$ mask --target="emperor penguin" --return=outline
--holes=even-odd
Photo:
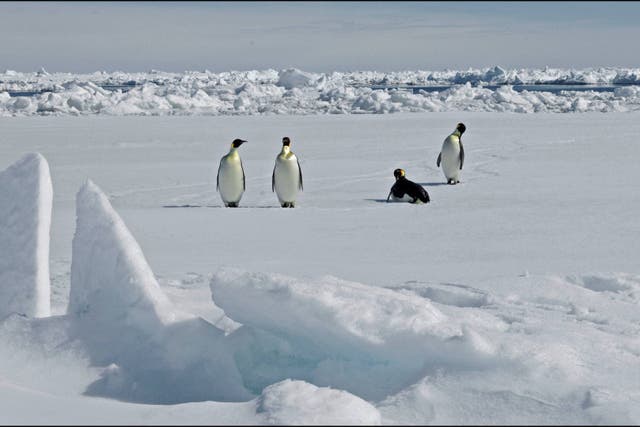
[[[437,161],[437,165],[439,168],[442,163],[442,169],[448,184],[454,185],[460,182],[459,177],[460,171],[463,167],[465,154],[463,145],[461,139],[462,134],[465,132],[466,128],[463,123],[458,123],[455,130],[444,140],[441,151],[438,156]]]
[[[420,185],[406,178],[405,170],[399,168],[394,170],[394,176],[396,181],[392,187],[387,198],[387,202],[389,202],[390,198],[394,201],[403,202],[407,202],[417,204],[430,202],[430,198],[428,192]]]
[[[245,182],[245,175],[241,159],[237,150],[241,145],[247,141],[240,139],[235,139],[232,143],[229,152],[221,158],[217,175],[217,183],[216,188],[220,195],[226,207],[237,207],[246,187]]]
[[[290,149],[291,142],[289,137],[282,138],[282,149],[276,158],[272,176],[272,191],[276,192],[279,202],[283,208],[287,207],[291,208],[295,207],[296,198],[299,190],[303,190],[303,181],[301,168],[298,160],[296,156]]]

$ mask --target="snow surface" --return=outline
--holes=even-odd
[[[381,425],[381,416],[374,406],[346,392],[325,387],[318,388],[303,381],[286,380],[264,388],[264,393],[258,401],[258,412],[264,416],[267,425],[299,425],[303,424],[320,425]]]
[[[640,424],[640,274],[638,270],[640,194],[637,190],[640,113],[532,114],[458,112],[380,115],[209,117],[22,117],[0,118],[0,167],[9,167],[26,152],[40,152],[49,162],[54,189],[51,235],[51,317],[29,318],[14,314],[0,320],[0,422],[10,424],[548,424]],[[235,136],[252,141],[242,155],[248,181],[244,208],[224,209],[214,188],[217,162]],[[305,188],[295,209],[280,209],[270,182],[273,160],[284,134],[291,137],[305,172]],[[441,143],[458,122],[464,122],[466,159],[459,186],[446,186],[435,162]],[[409,178],[427,187],[433,201],[427,205],[384,203],[397,166],[405,169]]]
[[[72,321],[73,333],[83,340],[94,363],[108,366],[101,380],[88,388],[90,394],[109,395],[134,401],[157,403],[177,403],[206,400],[248,400],[251,395],[242,386],[240,376],[224,343],[224,332],[195,316],[177,312],[158,284],[139,246],[100,189],[89,180],[80,190],[77,196],[77,223],[73,243],[69,305],[68,311]]]
[[[50,315],[49,250],[51,217],[53,193],[48,163],[44,157],[37,153],[27,154],[0,173],[0,319],[14,313],[31,317],[45,317]]]
[[[99,72],[91,74],[45,73],[21,73],[9,70],[0,75],[0,116],[51,115],[204,115],[343,114],[413,112],[478,111],[532,113],[543,112],[615,112],[640,110],[640,68],[604,68],[577,70],[555,68],[507,70],[496,66],[490,68],[453,71],[409,71],[385,73],[367,71],[343,73],[311,73],[296,69],[236,71],[222,73],[200,72],[169,73],[156,71],[147,73]],[[612,92],[566,90],[556,93],[541,91],[514,91],[512,86],[519,84],[580,85],[633,85],[618,87]],[[435,92],[397,89],[374,90],[371,86],[391,86],[403,87],[430,86],[452,86]],[[33,93],[29,96],[10,96],[9,92]],[[486,85],[500,85],[496,88],[482,88]]]
[[[246,381],[253,389],[260,390],[268,384],[290,377],[302,378],[315,384],[336,386],[371,400],[378,400],[396,392],[420,377],[425,366],[465,366],[481,364],[492,351],[491,347],[468,327],[444,315],[427,301],[419,296],[342,280],[332,277],[323,277],[309,282],[278,275],[252,274],[238,272],[220,271],[211,279],[211,289],[214,301],[229,316],[246,326],[235,334],[249,335],[236,351],[236,359]]]

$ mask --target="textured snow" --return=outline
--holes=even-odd
[[[50,315],[49,248],[53,193],[49,167],[45,158],[40,153],[31,153],[24,156],[0,173],[0,320],[9,314],[15,313],[31,317],[44,317]]]
[[[160,288],[139,246],[121,219],[113,209],[107,198],[95,184],[89,180],[79,191],[77,196],[76,211],[77,224],[73,242],[73,260],[71,268],[71,290],[69,298],[69,313],[80,318],[91,317],[91,323],[111,323],[115,320],[120,320],[150,331],[159,326],[179,319],[178,315],[172,312],[171,304]],[[97,311],[102,308],[106,309],[104,313]]]
[[[26,150],[42,152],[50,165],[54,188],[50,265],[52,316],[32,318],[13,313],[0,319],[0,418],[7,424],[228,424],[545,424],[550,425],[639,424],[640,280],[637,263],[640,196],[636,190],[638,146],[632,142],[640,132],[638,114],[518,114],[458,113],[372,115],[233,117],[0,117],[1,167],[9,167]],[[238,132],[254,143],[242,154],[247,175],[246,208],[225,209],[214,189],[218,160]],[[296,209],[280,209],[269,178],[284,135],[291,136],[305,168],[305,190]],[[458,122],[466,123],[466,159],[459,186],[447,186],[434,163],[443,140]],[[384,202],[398,166],[429,190],[433,202],[422,206]]]
[[[294,376],[319,385],[332,385],[370,399],[376,400],[398,391],[406,384],[419,379],[425,366],[454,367],[483,365],[494,351],[470,327],[444,315],[425,299],[415,295],[327,277],[304,281],[281,275],[251,274],[236,271],[222,270],[213,275],[210,285],[214,301],[228,316],[245,326],[233,333],[239,337],[235,358],[247,384],[252,388],[258,390],[273,382]]]
[[[266,387],[262,395],[258,400],[258,412],[266,419],[266,424],[274,425],[381,425],[381,416],[377,409],[369,403],[346,392],[325,387],[317,387],[303,381],[284,380],[284,381]]]
[[[138,244],[101,190],[89,180],[79,191],[77,197],[77,223],[73,243],[70,292],[68,313],[71,318],[74,333],[85,343],[93,363],[107,367],[101,379],[88,388],[89,394],[104,395],[151,403],[175,403],[205,400],[240,400],[250,397],[241,384],[240,377],[224,343],[224,332],[199,317],[176,310],[159,286]]]
[[[383,73],[373,71],[312,73],[296,69],[236,71],[220,73],[188,71],[180,74],[154,71],[148,73],[98,72],[91,74],[45,73],[26,73],[7,71],[0,75],[0,115],[10,116],[35,115],[85,115],[89,114],[124,115],[185,115],[336,114],[466,111],[481,111],[530,113],[547,112],[611,112],[640,110],[640,69],[632,68],[557,69],[553,68],[507,70],[497,66],[481,69],[434,71],[407,71]],[[623,87],[611,92],[583,91],[564,91],[557,93],[541,91],[514,91],[512,86],[522,84],[575,85],[635,85],[631,91]],[[374,90],[371,86],[386,86],[410,87],[419,86],[452,86],[435,92],[394,89]],[[29,96],[10,97],[8,92],[34,92]],[[487,85],[501,85],[496,89],[483,88]],[[109,91],[101,86],[116,88]]]

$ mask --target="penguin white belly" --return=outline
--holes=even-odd
[[[221,162],[218,178],[219,192],[224,203],[238,203],[244,193],[243,174],[241,163],[239,158],[235,159],[226,159]]]
[[[406,194],[405,193],[402,197],[398,197],[392,194],[390,198],[391,201],[396,202],[410,202],[414,199],[412,197]]]
[[[460,165],[460,150],[459,139],[454,136],[450,136],[444,141],[441,152],[441,164],[443,172],[447,180],[453,179],[457,181],[459,179]]]
[[[300,183],[300,173],[295,155],[287,159],[283,159],[282,156],[277,156],[274,174],[274,183],[275,189],[278,199],[281,204],[285,202],[295,202],[298,194]]]

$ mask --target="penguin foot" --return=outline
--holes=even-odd
[[[238,207],[238,203],[236,202],[231,202],[226,205],[228,207],[229,207],[233,208]]]
[[[290,207],[289,206],[289,202],[285,202],[280,205],[284,208]]]
[[[295,202],[285,202],[280,205],[284,208],[294,208],[295,206]]]
[[[446,182],[451,185],[455,185],[456,183],[456,181],[452,179],[450,179]]]

